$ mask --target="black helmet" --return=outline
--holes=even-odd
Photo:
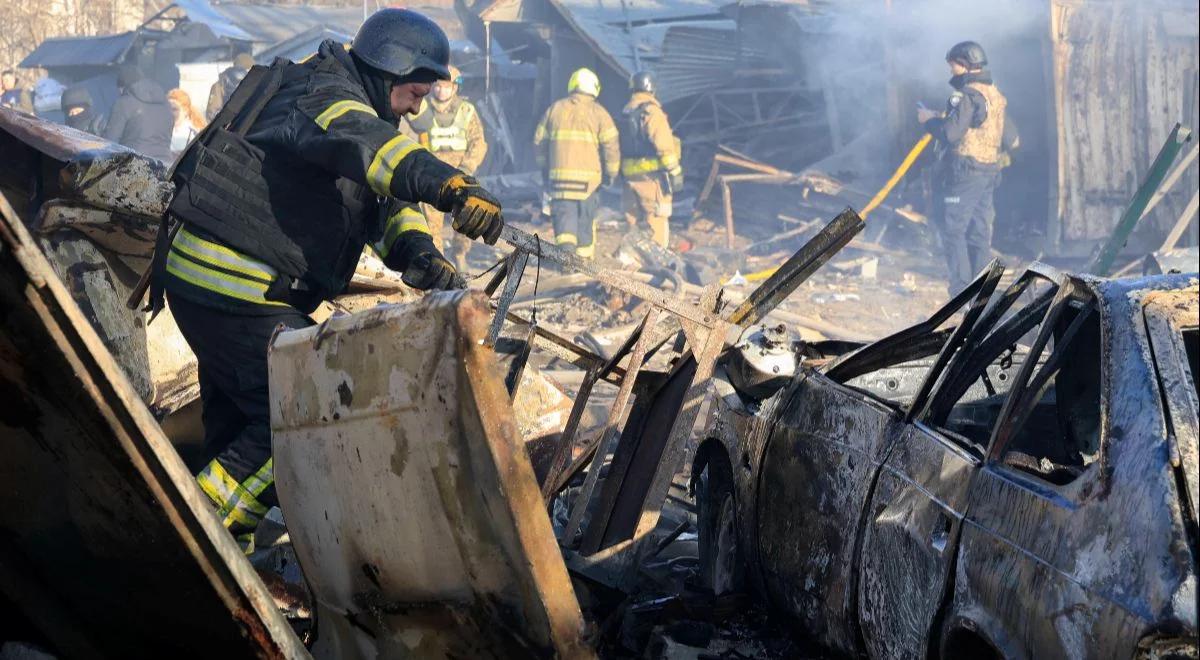
[[[964,41],[953,46],[947,53],[945,58],[947,62],[957,62],[970,69],[976,69],[981,68],[987,65],[987,58],[983,49],[977,42],[971,41]]]
[[[441,80],[450,80],[448,68],[450,56],[450,46],[446,35],[438,25],[420,13],[406,9],[386,8],[373,13],[360,27],[351,45],[351,51],[358,59],[374,68],[399,78],[406,77],[420,70],[427,70]]]
[[[641,92],[654,93],[656,88],[655,81],[651,73],[643,70],[632,75],[630,79],[630,90],[636,92]]]
[[[64,112],[73,107],[84,107],[91,108],[93,105],[93,100],[89,91],[86,87],[76,86],[65,88],[60,98],[61,107]]]

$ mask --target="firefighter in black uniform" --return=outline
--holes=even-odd
[[[198,359],[206,448],[211,459],[196,477],[228,529],[245,541],[276,499],[273,485],[267,369],[267,346],[275,329],[311,326],[308,313],[346,288],[364,246],[369,245],[411,285],[423,290],[461,287],[461,280],[434,244],[416,203],[424,202],[453,215],[456,231],[495,244],[503,225],[499,202],[472,178],[440,160],[396,129],[400,116],[416,111],[435,80],[449,80],[449,43],[439,26],[409,9],[383,9],[364,22],[349,48],[330,40],[323,43],[315,56],[300,64],[278,59],[270,68],[255,66],[215,119],[181,157],[173,178],[176,188],[160,238],[151,284],[151,307],[160,307],[164,291],[179,327]]]
[[[942,114],[920,107],[917,118],[945,148],[937,190],[942,233],[949,274],[950,295],[960,292],[991,259],[992,228],[995,216],[993,195],[1009,153],[1018,147],[1016,127],[1006,113],[1007,100],[994,84],[984,51],[978,43],[966,41],[953,46],[945,57],[952,74],[950,84],[954,89]]]

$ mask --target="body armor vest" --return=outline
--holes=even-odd
[[[342,291],[351,278],[379,206],[371,189],[338,177],[271,144],[275,129],[289,118],[297,98],[307,92],[309,78],[315,70],[343,71],[348,85],[354,85],[348,63],[331,56],[315,66],[279,60],[264,74],[247,76],[227,105],[182,155],[171,176],[177,188],[168,210],[173,217],[198,228],[221,243],[273,266],[281,275],[266,294],[267,299],[290,303],[305,312]]]
[[[994,85],[977,82],[971,82],[966,85],[981,94],[986,102],[986,118],[980,126],[969,128],[955,147],[955,153],[985,164],[994,164],[999,161],[1003,134],[1006,108],[1006,99]]]
[[[466,152],[468,148],[468,130],[472,116],[471,106],[460,99],[455,99],[448,112],[438,112],[432,103],[427,103],[423,112],[409,123],[421,136],[421,142],[434,152]],[[449,123],[445,122],[449,115]]]

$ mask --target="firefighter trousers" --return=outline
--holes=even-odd
[[[167,296],[172,314],[182,334],[197,357],[203,421],[206,465],[197,476],[200,487],[212,501],[224,525],[240,540],[251,534],[271,506],[279,505],[274,485],[269,404],[267,362],[268,345],[277,328],[297,329],[313,325],[311,318],[290,307],[281,307],[264,314],[237,314],[191,301],[171,292],[168,287]]]
[[[948,270],[949,288],[951,296],[964,289],[991,259],[991,242],[995,212],[993,202],[994,192],[1001,176],[998,168],[973,164],[961,158],[956,158],[950,164],[943,183],[941,229]]]
[[[560,245],[568,245],[574,247],[578,255],[587,258],[594,258],[595,244],[595,227],[599,205],[598,193],[594,193],[584,200],[569,200],[553,199],[550,203],[551,217],[555,234],[555,242]]]
[[[657,244],[665,248],[669,247],[669,218],[672,212],[673,197],[663,190],[663,185],[655,178],[626,179],[623,189],[623,209],[627,223],[632,227],[643,224],[649,227]]]

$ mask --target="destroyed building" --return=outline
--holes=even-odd
[[[498,244],[470,252],[467,290],[420,294],[366,250],[346,291],[313,312],[314,326],[272,336],[269,368],[275,477],[281,498],[245,548],[234,542],[196,482],[202,423],[196,361],[170,316],[128,307],[174,187],[162,163],[80,132],[0,108],[0,387],[5,489],[0,489],[0,658],[105,656],[590,658],[1057,657],[1194,658],[1197,654],[1198,306],[1196,203],[1197,11],[1183,2],[1033,2],[935,21],[946,2],[898,3],[502,0],[458,3],[438,18],[462,30],[453,52],[495,147],[479,174],[509,214]],[[579,65],[597,70],[610,111],[625,103],[629,74],[650,67],[682,144],[687,184],[678,197],[669,250],[627,226],[610,191],[602,191],[596,260],[552,243],[529,146],[533,124]],[[997,197],[997,258],[948,302],[929,201],[932,147],[922,152],[912,107],[945,100],[944,44],[925,33],[976,29],[996,18],[989,45],[1026,143]],[[168,6],[155,20],[229,33],[258,25],[257,57],[296,57],[355,31],[362,9],[187,1]]]

